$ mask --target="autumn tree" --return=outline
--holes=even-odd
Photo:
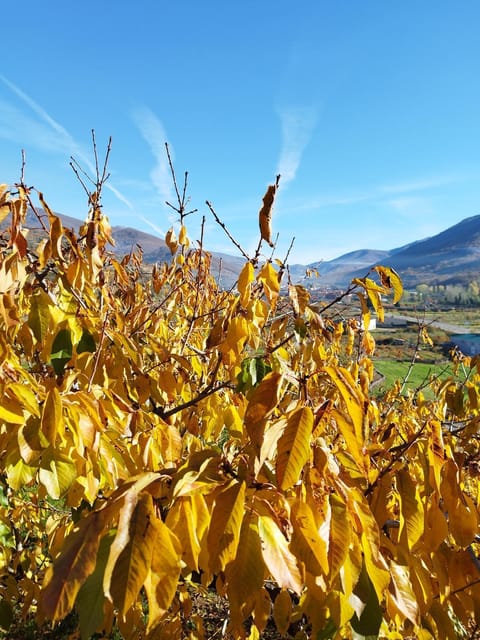
[[[335,315],[335,302],[312,302],[310,292],[289,280],[287,261],[276,259],[270,219],[277,183],[268,189],[261,208],[259,250],[246,260],[234,289],[222,290],[211,271],[211,255],[187,234],[185,189],[177,189],[179,224],[166,234],[172,260],[146,268],[138,251],[120,258],[112,252],[110,227],[100,204],[105,172],[95,178],[86,222],[78,234],[65,228],[40,193],[22,183],[0,189],[0,217],[6,224],[0,247],[0,548],[0,625],[7,627],[12,614],[26,617],[30,612],[53,625],[76,610],[82,639],[109,632],[115,622],[126,638],[204,638],[202,618],[191,611],[195,590],[211,584],[229,604],[228,632],[235,638],[259,638],[271,616],[283,636],[295,627],[296,638],[471,638],[480,621],[480,577],[477,550],[478,533],[479,381],[476,359],[460,358],[455,364],[467,372],[462,382],[431,380],[436,399],[428,402],[420,393],[401,395],[399,384],[378,400],[372,397],[374,339],[360,321]],[[367,276],[354,280],[347,292],[357,294],[365,327],[372,312],[382,319],[382,298],[402,296],[400,279],[392,269],[377,265]],[[44,237],[32,246],[25,222],[30,205]],[[268,585],[276,585],[275,603]]]

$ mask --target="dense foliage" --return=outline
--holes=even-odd
[[[272,614],[280,634],[295,633],[297,638],[455,638],[472,634],[480,622],[480,577],[476,546],[479,521],[478,440],[479,393],[476,363],[463,358],[461,366],[472,367],[465,383],[435,382],[435,401],[401,394],[396,386],[382,399],[371,399],[373,337],[365,330],[372,306],[381,318],[383,296],[401,296],[401,284],[394,271],[383,266],[351,284],[362,305],[363,323],[334,316],[335,304],[312,304],[308,290],[288,282],[288,266],[258,253],[245,263],[234,291],[221,290],[211,272],[211,258],[201,244],[191,247],[180,205],[180,228],[167,234],[172,260],[145,271],[139,251],[118,259],[109,250],[110,228],[100,206],[99,192],[91,194],[89,217],[78,235],[64,227],[39,194],[38,224],[46,235],[38,246],[30,246],[24,218],[36,192],[21,184],[0,189],[0,218],[9,222],[0,247],[0,625],[6,629],[12,617],[36,612],[39,623],[60,621],[75,609],[82,639],[109,632],[115,623],[126,638],[203,638],[203,620],[191,610],[196,585],[212,585],[229,603],[228,633],[237,638],[259,638]],[[275,189],[271,186],[261,211],[261,235],[270,245],[270,215]]]

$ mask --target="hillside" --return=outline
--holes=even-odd
[[[411,288],[421,283],[438,284],[467,284],[473,280],[477,279],[480,272],[480,214],[465,219],[434,236],[389,250],[358,249],[328,261],[317,261],[306,265],[296,264],[290,266],[290,275],[293,281],[298,282],[310,283],[314,286],[323,286],[346,287],[353,277],[363,277],[375,264],[383,264],[394,268],[400,275],[405,285]],[[131,227],[114,226],[111,231],[116,244],[114,251],[120,255],[124,255],[139,246],[143,250],[145,263],[161,262],[170,259],[170,253],[164,241],[158,237]],[[243,264],[243,258],[227,254],[212,252],[213,273],[217,274],[223,286],[227,289],[234,283]],[[39,224],[33,213],[29,212],[27,220],[31,236],[40,236]],[[78,230],[81,220],[59,213],[63,226]],[[315,271],[319,276],[306,278],[306,270]],[[6,227],[6,220],[1,227]]]

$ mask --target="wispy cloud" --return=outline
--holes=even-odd
[[[448,174],[444,175],[440,175],[427,177],[409,181],[384,185],[377,188],[379,192],[387,194],[403,194],[432,189],[463,181],[471,177],[470,175],[452,174]]]
[[[299,168],[303,152],[309,142],[317,121],[317,112],[315,108],[311,107],[285,107],[278,110],[281,122],[282,136],[282,145],[277,167],[277,171],[282,177],[282,186],[286,186],[289,182],[293,181]]]
[[[0,137],[12,140],[17,140],[21,145],[27,138],[29,143],[48,151],[58,153],[64,153],[74,157],[78,160],[94,175],[95,168],[82,147],[65,128],[58,122],[40,105],[30,96],[0,73],[0,80],[34,114],[36,119],[3,101],[0,101]],[[107,182],[105,186],[114,194],[117,199],[127,206],[130,210],[134,211],[134,207],[127,197],[111,183]]]
[[[57,149],[61,151],[65,151],[79,155],[81,150],[73,138],[63,126],[54,119],[35,101],[27,94],[4,76],[0,74],[0,80],[25,104],[37,115],[40,120],[56,133],[55,141],[57,144]]]
[[[158,234],[161,236],[165,236],[165,232],[157,225],[152,222],[144,216],[139,214],[139,218],[153,230]]]
[[[163,202],[168,201],[173,202],[173,193],[171,177],[167,159],[165,145],[168,141],[165,129],[162,123],[154,113],[148,107],[142,107],[135,110],[133,114],[134,121],[142,136],[149,146],[152,153],[157,162],[149,174],[153,185]],[[173,155],[171,145],[169,145],[171,155]]]
[[[394,208],[400,213],[405,213],[421,203],[425,208],[430,201],[427,197],[419,194],[457,183],[479,178],[471,173],[459,174],[461,173],[426,177],[393,183],[374,185],[362,190],[354,190],[336,193],[328,193],[321,195],[315,195],[294,204],[297,211],[306,211],[335,206],[347,206],[370,202],[374,204],[385,204]]]

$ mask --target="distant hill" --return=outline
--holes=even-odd
[[[290,276],[294,282],[307,282],[311,279],[306,277],[307,270],[318,272],[319,277],[311,280],[312,284],[323,286],[344,287],[348,285],[353,277],[363,277],[376,263],[392,267],[400,274],[405,286],[412,287],[422,283],[437,284],[467,284],[473,280],[480,279],[480,215],[467,218],[436,235],[390,250],[360,249],[340,256],[332,260],[312,262],[306,265],[295,264],[289,266]],[[125,255],[138,246],[142,247],[145,262],[150,263],[169,260],[171,256],[170,252],[163,239],[132,227],[114,226],[111,231],[116,244],[113,250],[120,255]],[[223,286],[228,287],[234,283],[244,263],[243,257],[212,252],[212,270]],[[58,214],[64,226],[78,231],[82,221],[64,214]],[[35,236],[40,233],[38,221],[31,211],[27,217],[27,225],[32,227],[31,235]],[[9,223],[5,220],[2,227]]]

